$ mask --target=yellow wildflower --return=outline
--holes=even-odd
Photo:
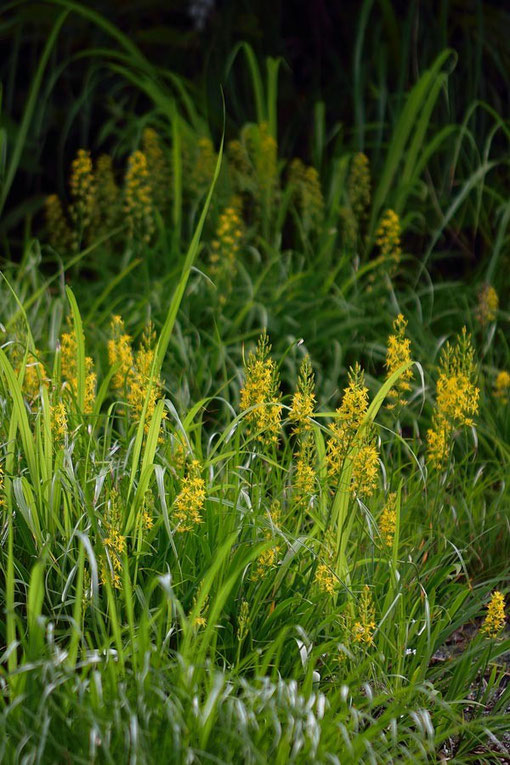
[[[58,251],[64,253],[72,249],[73,241],[73,235],[66,219],[60,199],[55,193],[47,197],[45,201],[45,215],[48,238],[50,245]]]
[[[379,521],[379,530],[383,541],[386,546],[390,547],[392,546],[396,530],[397,518],[397,497],[396,493],[390,493],[382,512]]]
[[[494,396],[500,400],[502,404],[507,404],[509,400],[510,388],[510,374],[505,370],[499,372],[496,378]]]
[[[249,432],[253,430],[257,432],[257,438],[266,445],[277,443],[280,430],[281,416],[281,410],[278,374],[275,363],[269,356],[271,348],[266,331],[260,336],[255,353],[251,350],[245,365],[245,383],[240,393],[240,403],[241,411],[246,411],[246,418]]]
[[[361,221],[366,217],[371,198],[370,185],[371,187],[370,168],[369,161],[366,155],[362,153],[356,153],[351,162],[348,180],[348,193],[350,205],[357,221]]]
[[[88,150],[80,149],[72,163],[70,183],[70,187],[72,203],[70,210],[72,219],[75,225],[75,246],[78,247],[81,242],[82,235],[89,227],[93,219],[96,191],[96,187],[91,156]]]
[[[487,614],[484,620],[481,630],[488,638],[496,638],[503,630],[506,624],[505,609],[505,602],[503,594],[498,591],[494,591],[487,607]]]
[[[383,215],[376,233],[376,243],[380,249],[381,255],[386,258],[393,260],[397,265],[400,260],[402,252],[401,245],[401,229],[399,217],[395,211],[388,209]]]
[[[321,591],[330,595],[334,595],[338,583],[336,578],[330,567],[323,563],[318,565],[314,580],[318,584]]]
[[[64,439],[67,432],[67,413],[65,405],[63,401],[59,401],[57,404],[51,406],[51,426],[54,439],[60,441]]]
[[[177,522],[176,532],[184,532],[192,530],[194,526],[200,524],[203,520],[201,515],[205,502],[206,495],[204,479],[200,476],[200,463],[195,459],[191,464],[187,474],[183,480],[181,485],[181,489],[174,502],[174,517]]]
[[[152,370],[154,359],[155,332],[153,330],[152,323],[149,321],[145,328],[140,346],[136,353],[133,366],[128,374],[128,382],[127,401],[131,408],[131,417],[138,422],[141,418],[146,397],[150,387],[145,419],[145,431],[148,431],[150,424],[163,383],[160,377],[154,378]]]
[[[480,290],[478,296],[478,304],[476,312],[476,317],[481,325],[484,326],[496,319],[499,306],[499,297],[494,287],[488,284],[484,284]]]
[[[353,464],[351,480],[351,491],[354,497],[362,496],[369,497],[374,493],[377,485],[379,462],[379,454],[373,438],[356,448],[352,458]]]
[[[297,389],[293,396],[291,408],[289,414],[289,420],[295,424],[294,433],[296,434],[311,430],[311,419],[314,413],[316,399],[314,390],[315,386],[314,375],[309,356],[307,354],[302,362],[299,371]]]
[[[477,371],[474,359],[474,349],[465,327],[455,345],[447,343],[441,354],[440,363],[440,371],[436,386],[436,404],[431,427],[427,434],[429,461],[438,468],[444,466],[448,456],[452,436],[455,429],[462,426],[471,426],[479,407],[479,390],[476,386]]]
[[[269,570],[277,565],[278,557],[280,550],[280,545],[275,545],[266,549],[260,554],[256,560],[256,565],[251,575],[251,580],[256,581],[263,579],[267,572]],[[274,500],[268,513],[271,525],[272,526],[264,531],[264,536],[268,541],[272,539],[274,527],[280,522],[280,504],[278,500]]]
[[[128,164],[125,179],[125,195],[124,208],[127,218],[130,235],[138,237],[146,243],[149,243],[155,230],[152,192],[146,157],[144,153],[138,150],[132,153],[128,159]]]
[[[357,611],[357,619],[353,625],[352,636],[355,642],[364,643],[367,645],[373,645],[373,636],[375,628],[375,608],[369,586],[365,585],[363,589]]]
[[[403,315],[399,314],[393,323],[393,329],[394,333],[389,336],[385,363],[387,379],[406,363],[411,362],[411,351],[410,340],[405,337],[405,331],[407,326],[407,322]],[[396,384],[387,395],[391,402],[387,404],[388,409],[404,406],[406,402],[405,396],[411,389],[410,381],[413,377],[412,366],[402,373]]]
[[[112,336],[107,343],[109,364],[113,367],[118,365],[117,371],[113,377],[112,383],[115,391],[121,394],[125,392],[127,381],[133,367],[133,353],[131,345],[131,337],[126,333],[123,319],[117,315],[113,315],[111,322],[111,330]]]
[[[147,160],[147,166],[150,179],[153,200],[156,208],[163,212],[168,205],[170,186],[170,170],[161,139],[157,132],[152,127],[148,127],[143,130],[142,144],[143,152]]]
[[[112,585],[117,589],[121,589],[121,582],[120,573],[122,570],[122,557],[126,550],[126,538],[121,534],[122,520],[120,506],[120,496],[116,489],[112,489],[107,507],[107,512],[103,522],[104,534],[103,543],[105,551],[105,556],[100,558],[101,580],[104,584],[109,578]]]
[[[61,369],[62,377],[69,386],[74,395],[76,395],[77,389],[77,343],[75,331],[72,320],[68,319],[68,331],[63,333],[60,338],[61,358]]]
[[[204,602],[201,607],[198,615],[194,617],[192,625],[195,629],[201,628],[205,627],[206,623],[206,619],[205,615],[207,611],[209,599],[207,595]],[[196,608],[197,597],[195,595],[193,602],[193,610]]]
[[[237,269],[237,262],[244,235],[244,226],[241,216],[239,198],[234,198],[231,204],[224,209],[220,216],[215,237],[211,244],[211,252],[210,257],[211,273],[217,280],[224,294],[230,292]]]
[[[293,485],[295,501],[298,504],[308,499],[314,492],[316,480],[315,459],[315,449],[312,439],[307,438],[300,441],[295,464],[295,476]]]

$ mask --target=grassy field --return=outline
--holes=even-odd
[[[286,75],[277,59],[258,60],[249,44],[237,46],[226,66],[224,103],[210,122],[201,93],[173,73],[155,67],[120,30],[87,6],[54,0],[55,24],[43,47],[17,124],[4,109],[0,132],[3,259],[0,286],[0,761],[7,763],[279,763],[508,762],[509,637],[505,627],[505,597],[508,591],[510,423],[508,123],[472,89],[461,122],[446,116],[455,52],[439,51],[407,91],[380,92],[370,105],[363,87],[370,74],[356,57],[353,124],[330,126],[322,102],[314,108],[309,153],[296,158],[289,133],[280,137],[278,88]],[[73,19],[84,18],[110,42],[80,53],[113,77],[120,100],[100,132],[55,168],[54,187],[20,202],[15,180],[26,166],[51,104],[51,89],[71,64],[56,57],[56,41]],[[250,121],[236,123],[240,93],[227,75],[235,70],[249,89]],[[361,47],[371,3],[364,3],[356,43]],[[121,98],[125,88],[141,97],[142,111]],[[80,95],[70,112],[84,108]]]

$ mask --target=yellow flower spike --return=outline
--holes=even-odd
[[[240,405],[241,411],[247,411],[246,418],[248,426],[248,433],[257,432],[257,439],[265,445],[277,444],[281,425],[281,410],[279,384],[279,378],[275,363],[269,355],[271,348],[266,331],[260,336],[255,353],[251,350],[245,363],[245,383],[240,392]]]
[[[395,211],[388,209],[383,215],[376,233],[376,243],[380,250],[382,256],[392,260],[395,264],[399,264],[402,255],[401,242],[401,227],[399,217]]]
[[[445,466],[449,454],[452,437],[455,429],[464,426],[471,426],[479,408],[479,389],[476,385],[477,377],[477,369],[474,358],[474,348],[471,342],[471,338],[464,327],[461,335],[454,345],[447,343],[441,354],[439,369],[439,375],[436,386],[436,403],[431,427],[427,433],[427,448],[428,458],[432,465],[439,469]]]
[[[407,322],[403,315],[399,314],[393,322],[393,334],[389,335],[385,363],[386,371],[386,380],[403,365],[411,361],[411,346],[410,341],[405,335]],[[401,375],[394,388],[392,388],[388,394],[389,402],[386,406],[390,409],[404,406],[406,403],[405,395],[411,390],[411,381],[413,378],[413,372],[411,367]]]
[[[362,496],[367,497],[372,496],[377,486],[379,467],[379,454],[374,440],[362,444],[356,451],[353,457],[353,465],[351,483],[351,491],[354,497]]]
[[[140,346],[135,355],[133,364],[128,374],[127,383],[127,401],[130,406],[131,417],[137,422],[141,419],[143,409],[150,383],[151,384],[149,397],[147,405],[144,429],[147,434],[162,387],[164,383],[159,376],[154,380],[152,376],[152,368],[155,351],[155,333],[151,322],[149,321],[144,330]],[[127,363],[128,357],[123,360]]]
[[[375,628],[375,608],[369,586],[365,584],[360,598],[357,611],[357,619],[354,623],[352,630],[352,637],[355,642],[359,643],[363,643],[368,646],[373,645],[373,636]]]
[[[494,591],[488,604],[487,609],[487,613],[482,626],[481,631],[489,638],[497,638],[503,630],[506,624],[505,609],[505,602],[503,594],[498,591]]]
[[[233,280],[237,271],[237,263],[244,235],[244,224],[241,217],[241,201],[238,197],[234,197],[230,205],[225,208],[220,216],[216,232],[216,236],[211,245],[210,264],[210,270],[223,296],[231,291]]]
[[[147,160],[147,164],[150,180],[152,195],[156,207],[162,212],[167,206],[169,201],[170,183],[170,173],[169,164],[159,135],[153,128],[149,127],[144,129],[142,139],[142,148]]]
[[[121,589],[122,585],[120,574],[122,570],[122,559],[123,555],[126,550],[126,538],[122,534],[120,530],[122,526],[122,517],[120,505],[120,496],[117,490],[112,489],[107,506],[106,514],[102,524],[104,531],[103,543],[105,550],[105,556],[101,556],[100,563],[101,580],[103,584],[109,580],[113,587],[117,589]]]
[[[316,476],[315,461],[316,457],[314,444],[311,438],[300,439],[295,465],[295,474],[293,488],[295,501],[298,504],[308,500],[314,492],[316,483]]]
[[[496,319],[499,306],[499,297],[494,287],[489,284],[483,285],[478,294],[478,305],[475,314],[478,321],[481,325],[483,327]]]
[[[350,206],[358,222],[362,221],[366,218],[371,199],[371,193],[370,189],[371,185],[370,168],[369,161],[366,155],[362,153],[356,153],[352,159],[350,169],[348,180],[348,193]]]
[[[311,419],[313,416],[316,402],[315,391],[315,382],[313,370],[308,354],[302,361],[299,372],[297,388],[293,396],[289,417],[290,422],[295,423],[293,433],[296,434],[311,430]]]
[[[96,196],[96,185],[93,170],[92,160],[88,150],[80,149],[72,163],[70,183],[70,188],[72,203],[70,210],[72,219],[75,226],[75,246],[79,245],[82,234],[88,229],[92,222]]]
[[[125,177],[124,202],[124,211],[126,215],[131,237],[136,236],[146,243],[150,242],[155,230],[153,198],[146,156],[139,150],[132,153],[129,158]]]
[[[124,394],[128,379],[134,364],[133,353],[131,343],[131,337],[126,333],[123,319],[119,315],[114,315],[111,321],[111,332],[112,336],[107,345],[109,362],[112,367],[119,364],[119,368],[113,377],[112,384],[115,391],[120,394]]]
[[[181,489],[174,502],[174,510],[173,514],[177,524],[176,531],[181,532],[191,531],[195,526],[203,522],[202,513],[206,497],[205,482],[201,475],[200,463],[195,459],[191,464],[187,474],[183,480],[181,485]]]
[[[61,253],[65,253],[71,250],[73,245],[73,234],[69,226],[65,216],[61,201],[57,195],[54,194],[47,197],[45,201],[45,213],[47,233],[49,242],[52,247]]]
[[[318,565],[315,575],[314,580],[318,585],[322,592],[330,595],[334,595],[338,584],[338,582],[330,567],[323,563]]]
[[[56,405],[51,406],[51,425],[53,437],[56,441],[63,441],[67,433],[67,413],[65,405],[63,401],[59,401]]]
[[[499,372],[496,378],[494,386],[494,396],[501,401],[502,404],[507,404],[509,400],[510,394],[510,374],[505,370]]]
[[[392,547],[396,530],[397,518],[397,513],[396,509],[397,503],[397,493],[390,493],[382,512],[379,521],[379,531],[384,544],[388,547]]]

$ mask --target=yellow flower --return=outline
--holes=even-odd
[[[318,584],[321,591],[330,595],[334,595],[338,583],[336,578],[330,567],[323,563],[318,565],[315,575],[315,582]]]
[[[499,306],[499,298],[497,293],[493,286],[486,284],[480,289],[478,296],[478,304],[476,312],[476,316],[480,324],[484,326],[496,319]]]
[[[50,245],[58,251],[62,253],[68,252],[72,248],[73,242],[73,235],[66,219],[60,199],[55,193],[47,197],[45,201],[45,215],[48,238]]]
[[[311,430],[311,419],[314,413],[316,399],[314,390],[315,386],[314,375],[309,356],[307,354],[302,362],[299,371],[297,389],[293,396],[291,408],[289,414],[289,420],[295,424],[294,433],[297,434]]]
[[[352,159],[350,169],[348,180],[348,193],[350,206],[357,220],[361,221],[366,217],[371,198],[370,188],[371,184],[369,160],[365,154],[361,153],[356,153]]]
[[[496,378],[494,396],[500,400],[502,404],[507,404],[509,400],[510,388],[510,374],[505,370],[499,372]]]
[[[402,252],[401,245],[401,229],[399,217],[395,211],[388,209],[383,215],[376,233],[376,243],[379,247],[382,256],[392,260],[397,264],[400,260]]]
[[[210,263],[212,276],[217,280],[218,286],[223,292],[228,294],[232,287],[232,281],[236,274],[238,257],[244,236],[244,225],[241,215],[241,200],[235,196],[230,205],[224,209],[220,216],[215,237],[211,244]]]
[[[487,614],[484,620],[481,630],[488,638],[496,638],[503,631],[506,622],[505,611],[505,602],[503,594],[498,591],[494,591],[487,607]]]
[[[138,237],[146,243],[149,243],[155,230],[153,202],[151,184],[147,164],[147,159],[144,153],[138,150],[129,155],[125,181],[125,191],[124,210],[126,214],[130,235]]]
[[[96,187],[91,156],[88,150],[80,149],[72,163],[70,186],[72,204],[70,210],[72,219],[75,225],[75,236],[76,234],[75,246],[79,246],[83,233],[87,230],[91,223],[93,217],[96,193]]]
[[[375,608],[369,587],[366,584],[363,589],[358,607],[357,618],[353,625],[352,636],[355,642],[359,642],[368,645],[373,645],[373,636],[375,628]]]
[[[119,365],[112,381],[113,387],[116,392],[123,394],[125,390],[128,378],[132,370],[134,364],[131,343],[131,338],[125,331],[124,322],[120,316],[114,315],[111,321],[111,329],[112,337],[107,343],[109,363],[113,367]]]
[[[278,544],[264,550],[258,557],[255,562],[255,567],[250,577],[252,581],[257,581],[264,578],[268,570],[275,567],[277,564],[280,547]],[[272,504],[268,514],[272,526],[264,531],[264,536],[268,541],[272,539],[274,526],[277,526],[280,520],[280,503],[276,499]]]
[[[476,386],[477,371],[471,339],[464,327],[460,337],[454,345],[447,343],[441,354],[440,363],[440,371],[436,386],[436,403],[431,427],[427,433],[427,448],[429,461],[437,468],[443,467],[447,460],[454,429],[463,426],[471,426],[479,407],[479,390]]]
[[[120,575],[122,568],[122,557],[126,550],[126,538],[121,532],[122,522],[119,493],[113,488],[107,506],[107,512],[102,524],[104,531],[103,543],[105,551],[105,556],[101,556],[100,562],[101,574],[101,580],[103,584],[109,579],[112,585],[117,589],[121,589],[122,585]]]
[[[316,169],[311,166],[305,166],[300,159],[295,159],[290,163],[289,174],[289,186],[293,188],[295,197],[301,213],[301,223],[306,234],[318,228],[323,220],[324,210],[324,200],[321,187],[319,175]]]
[[[394,333],[389,336],[385,363],[386,371],[386,380],[402,366],[411,361],[411,351],[410,340],[405,337],[405,331],[407,326],[407,322],[403,315],[399,314],[393,323],[393,329]],[[389,409],[404,406],[406,402],[405,396],[411,389],[410,381],[413,379],[413,372],[411,366],[401,375],[394,388],[392,388],[388,394],[390,401],[387,405]]]
[[[257,434],[257,438],[266,445],[277,443],[280,430],[281,416],[281,410],[278,374],[275,363],[269,356],[271,347],[265,330],[260,337],[255,352],[251,351],[245,364],[245,383],[240,392],[240,403],[241,411],[246,411],[246,418],[249,434],[254,430]]]
[[[331,435],[327,443],[327,460],[328,470],[332,478],[338,478],[348,457],[353,460],[351,490],[354,496],[364,495],[371,496],[376,486],[378,470],[378,452],[374,441],[373,428],[365,426],[361,428],[366,416],[368,408],[368,389],[364,383],[364,374],[360,367],[357,363],[349,373],[349,384],[344,390],[344,394],[341,405],[337,410],[337,418],[330,428]]]
[[[152,195],[156,208],[163,212],[168,205],[170,188],[170,170],[161,139],[157,132],[152,127],[148,127],[143,130],[142,144],[143,152],[147,160],[147,166],[150,180]]]
[[[314,493],[316,479],[315,460],[315,451],[313,441],[309,438],[300,441],[297,454],[295,466],[295,475],[293,488],[296,503],[299,504],[309,498]]]
[[[64,402],[60,401],[51,407],[51,426],[54,439],[60,441],[64,439],[67,432],[67,414]]]
[[[127,401],[130,406],[131,416],[135,422],[140,421],[146,397],[150,387],[149,397],[147,404],[144,429],[147,433],[163,383],[160,377],[154,378],[152,370],[155,352],[154,348],[155,340],[155,335],[150,320],[145,328],[140,346],[136,353],[133,365],[128,374],[128,380]],[[128,358],[126,355],[123,361],[127,363]]]
[[[188,473],[182,482],[181,489],[174,502],[174,517],[177,522],[176,532],[184,532],[192,530],[195,526],[203,522],[201,514],[205,503],[206,494],[205,487],[205,482],[200,473],[200,463],[195,459],[191,464]]]
[[[396,493],[390,493],[388,496],[387,501],[384,507],[379,520],[379,530],[383,541],[386,546],[391,547],[393,544],[393,540],[395,535],[397,520],[397,513],[396,509],[397,501],[397,497]]]

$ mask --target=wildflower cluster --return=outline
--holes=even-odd
[[[170,169],[162,142],[157,132],[152,127],[146,127],[143,132],[142,141],[142,150],[146,158],[148,174],[149,175],[153,201],[155,206],[159,211],[163,212],[168,206],[170,195]]]
[[[431,426],[427,434],[429,461],[437,468],[443,467],[448,457],[452,437],[456,428],[473,425],[473,417],[477,414],[479,405],[479,390],[476,385],[477,371],[474,359],[474,349],[469,335],[464,327],[461,336],[453,346],[448,342],[441,355],[439,375],[436,386],[436,403]]]
[[[357,610],[357,618],[354,623],[352,631],[352,638],[357,643],[363,643],[369,646],[373,644],[373,636],[375,628],[375,608],[369,586],[365,585],[361,594]]]
[[[115,391],[120,394],[124,394],[128,382],[128,378],[132,371],[134,363],[131,342],[131,337],[126,333],[123,319],[119,315],[114,315],[111,320],[111,332],[112,336],[108,341],[107,347],[109,363],[111,367],[118,367],[112,379],[112,384]]]
[[[74,399],[76,399],[78,392],[77,343],[76,330],[73,322],[69,319],[68,326],[68,330],[62,334],[60,339],[61,355],[61,369],[62,377]],[[90,414],[94,406],[97,377],[95,372],[92,357],[86,356],[84,360],[85,366],[85,381],[83,410],[84,414]]]
[[[379,529],[382,540],[387,547],[391,547],[393,544],[393,540],[395,535],[397,523],[397,494],[393,492],[388,495],[388,496],[379,520]]]
[[[264,578],[269,570],[275,567],[277,563],[280,550],[280,546],[276,544],[263,550],[261,554],[257,557],[251,576],[251,581],[258,581]],[[270,527],[265,530],[264,535],[267,541],[273,540],[273,528],[278,525],[280,518],[280,503],[276,500],[272,503],[269,514]]]
[[[131,237],[136,236],[146,243],[150,242],[155,229],[154,212],[151,183],[145,154],[138,149],[129,156],[125,179],[124,202],[124,208]]]
[[[494,287],[488,284],[483,285],[478,294],[478,304],[476,312],[476,317],[481,326],[483,327],[496,319],[497,313],[499,306],[499,297]]]
[[[265,445],[276,444],[280,430],[281,414],[279,379],[275,363],[270,356],[271,345],[265,330],[258,340],[256,351],[250,351],[245,366],[245,382],[240,392],[240,409],[246,413],[249,434],[255,433],[259,441]]]
[[[510,394],[510,374],[505,370],[501,370],[497,375],[494,385],[494,394],[496,398],[500,400],[502,404],[507,404],[509,400]]]
[[[120,573],[122,570],[122,558],[126,550],[126,537],[121,533],[122,523],[122,519],[120,505],[120,496],[116,489],[112,489],[108,503],[106,515],[103,522],[104,535],[103,542],[105,554],[100,560],[101,580],[104,585],[108,580],[117,589],[121,589],[121,582]]]
[[[73,244],[73,234],[65,215],[62,204],[59,198],[55,193],[47,197],[45,201],[45,207],[46,227],[48,239],[51,246],[60,252],[65,252],[71,249]]]
[[[117,221],[119,210],[120,190],[116,182],[113,169],[112,157],[106,154],[101,154],[97,160],[95,170],[95,195],[92,226],[92,231],[91,240],[108,234]]]
[[[481,631],[489,638],[497,638],[504,628],[506,623],[505,610],[505,602],[503,594],[498,591],[494,591],[487,607],[487,613],[482,626]]]
[[[244,234],[244,226],[240,212],[241,202],[240,197],[235,197],[230,205],[226,207],[220,215],[215,238],[211,244],[210,262],[212,275],[217,281],[219,287],[222,291],[221,298],[225,300],[225,294],[230,293],[232,282],[237,270],[237,261]]]
[[[402,255],[401,242],[401,227],[399,217],[395,211],[388,209],[383,215],[376,233],[376,243],[380,250],[381,256],[386,259],[393,261],[394,265],[399,263]]]
[[[329,474],[335,479],[339,478],[346,460],[352,460],[351,492],[355,495],[371,496],[375,490],[378,472],[378,455],[373,428],[364,423],[368,408],[368,389],[365,385],[363,372],[358,363],[349,372],[349,385],[345,388],[341,405],[337,410],[337,418],[331,426],[331,434],[327,444],[327,461]]]
[[[371,182],[369,161],[366,155],[362,152],[355,154],[351,162],[348,180],[348,194],[350,207],[358,224],[366,218],[371,199]]]
[[[337,587],[338,582],[331,568],[324,563],[320,563],[317,567],[314,579],[318,585],[320,590],[325,593],[330,595],[334,595]]]
[[[322,222],[324,215],[324,201],[318,171],[312,166],[305,166],[301,160],[296,158],[291,163],[289,169],[289,185],[292,189],[301,214],[301,221],[303,229],[306,234],[313,230],[317,230]]]
[[[145,432],[147,432],[162,388],[163,382],[159,376],[154,376],[153,367],[155,352],[155,332],[152,324],[149,320],[144,330],[139,348],[134,355],[133,364],[128,374],[127,381],[127,399],[132,419],[136,422],[140,422],[147,396],[148,396],[145,415]],[[124,354],[122,363],[126,369],[128,360],[126,335],[121,335],[122,345],[117,349]]]
[[[193,460],[185,477],[182,482],[180,491],[175,499],[173,515],[176,522],[177,522],[176,531],[181,532],[191,531],[194,527],[203,521],[201,514],[205,503],[206,494],[205,487],[205,482],[201,475],[201,470],[199,460]]]
[[[96,196],[96,185],[93,170],[93,166],[89,150],[80,149],[72,163],[70,183],[70,188],[72,203],[70,211],[73,222],[75,226],[75,234],[78,236],[74,243],[77,248],[79,246],[83,233],[87,231],[93,219]]]
[[[405,335],[405,331],[407,326],[407,322],[403,315],[399,314],[393,323],[393,334],[389,335],[385,363],[386,371],[386,379],[390,378],[394,373],[404,365],[411,361],[411,348],[410,341]],[[391,400],[387,405],[388,409],[392,409],[406,405],[406,395],[411,389],[411,381],[413,377],[412,367],[408,367],[400,376],[395,386],[389,392],[387,397]]]

